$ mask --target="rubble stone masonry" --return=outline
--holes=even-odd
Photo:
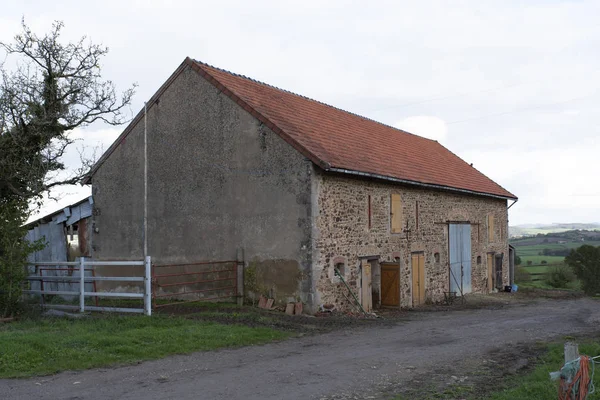
[[[411,282],[411,252],[424,252],[425,258],[426,302],[437,302],[444,299],[444,292],[449,291],[449,268],[448,221],[469,222],[471,227],[472,292],[487,293],[487,253],[503,253],[503,285],[508,283],[508,263],[507,200],[489,197],[416,187],[326,173],[316,171],[313,177],[313,198],[317,203],[318,213],[314,216],[316,227],[313,239],[313,276],[315,280],[316,303],[326,305],[333,304],[339,309],[352,310],[351,296],[339,279],[333,276],[333,265],[343,260],[346,281],[358,295],[360,282],[360,264],[362,259],[377,257],[380,262],[391,262],[400,264],[400,307],[412,307]],[[391,234],[391,194],[401,194],[402,206],[402,232]],[[492,241],[488,240],[488,217],[493,215],[494,235]],[[369,226],[369,208],[371,213]]]

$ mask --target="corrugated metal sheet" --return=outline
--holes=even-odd
[[[30,229],[26,237],[31,242],[41,239],[47,244],[45,248],[28,256],[30,262],[40,262],[67,261],[68,256],[67,251],[67,238],[65,227],[76,223],[92,215],[92,207],[93,201],[90,196],[87,200],[76,205],[64,208],[61,212],[51,216],[53,220],[37,224],[33,229]],[[43,276],[77,276],[79,273],[76,268],[69,270],[56,270],[56,267],[50,265],[41,267]],[[49,281],[44,283],[44,290],[61,291],[77,290],[79,284],[63,282]],[[40,275],[40,269],[30,268],[30,274]],[[32,282],[32,289],[39,289],[39,282]],[[92,290],[92,284],[86,284],[86,290]],[[87,224],[82,224],[87,231]],[[87,275],[92,272],[86,272]]]
[[[74,207],[71,207],[70,210],[71,215],[66,221],[66,225],[71,225],[75,223],[84,218],[92,216],[92,204],[88,201]]]

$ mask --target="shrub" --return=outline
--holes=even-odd
[[[44,247],[41,240],[34,243],[26,241],[27,228],[23,226],[27,215],[27,202],[19,199],[16,200],[0,196],[0,318],[14,316],[22,310],[21,303],[23,284],[27,275],[26,266],[29,254]]]
[[[517,266],[515,270],[515,282],[522,283],[527,282],[531,282],[532,278],[531,279],[531,274],[525,270],[525,268]]]
[[[548,285],[554,288],[568,288],[568,285],[576,279],[571,269],[568,266],[562,265],[556,267],[547,275],[546,282]]]
[[[542,260],[541,263],[543,265],[547,264],[547,261],[546,260]]]
[[[530,260],[527,261],[527,266],[530,266],[534,263]]]
[[[576,249],[572,250],[570,254],[565,259],[566,262],[572,269],[581,282],[581,286],[584,292],[589,295],[595,295],[600,292],[600,246],[596,247],[589,245],[583,245]]]

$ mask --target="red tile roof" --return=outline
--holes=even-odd
[[[196,61],[189,60],[185,61],[214,85],[284,138],[288,142],[318,165],[327,170],[343,170],[361,175],[365,173],[378,177],[418,184],[423,184],[515,199],[514,195],[465,162],[436,141],[424,138],[299,95]]]
[[[308,158],[325,170],[361,175],[369,175],[377,178],[444,189],[463,191],[504,198],[517,199],[514,195],[491,180],[434,140],[427,139],[305,97],[187,58],[146,104],[149,109],[182,71],[190,66],[225,94],[266,125]],[[84,180],[84,184],[90,183],[94,173],[138,123],[143,119],[145,110],[141,110],[119,137],[101,157]]]

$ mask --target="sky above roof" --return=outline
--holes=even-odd
[[[600,1],[453,1],[374,1],[370,2],[324,1],[226,1],[214,2],[178,1],[121,1],[85,2],[60,0],[48,3],[41,1],[9,2],[0,16],[0,40],[8,41],[19,31],[21,17],[39,34],[48,30],[53,20],[65,21],[64,38],[72,41],[84,35],[111,48],[104,61],[103,74],[123,89],[135,81],[140,85],[131,108],[132,117],[187,56],[301,94],[438,141],[521,199],[510,211],[510,224],[600,221],[600,191],[596,158],[600,149],[597,105],[600,100],[600,24]],[[96,125],[73,133],[90,152],[94,146],[106,149],[124,128]],[[56,193],[66,205],[88,195],[88,190],[72,187]],[[79,158],[77,150],[68,155],[67,164],[75,165]],[[48,202],[46,209],[56,209],[57,203]]]

